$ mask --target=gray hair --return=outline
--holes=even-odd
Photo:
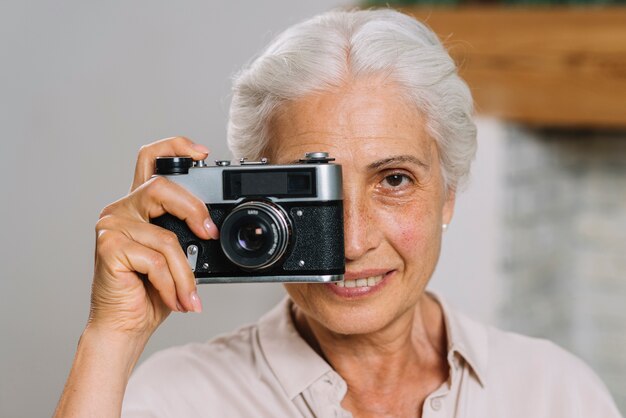
[[[270,134],[269,126],[275,111],[281,104],[315,92],[328,91],[340,87],[353,78],[381,75],[393,81],[425,117],[427,133],[436,141],[440,157],[444,184],[448,190],[456,190],[467,178],[476,150],[476,128],[472,119],[473,105],[471,94],[466,84],[457,74],[455,64],[437,37],[427,26],[408,16],[390,9],[381,10],[333,11],[319,15],[289,28],[277,37],[250,65],[235,76],[228,128],[228,145],[235,157],[259,158],[267,147]]]

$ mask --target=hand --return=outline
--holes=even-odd
[[[205,159],[209,150],[185,138],[177,137],[162,140],[142,147],[138,156],[133,184],[129,195],[105,207],[96,226],[96,242],[95,269],[92,290],[91,309],[88,327],[110,331],[122,331],[148,336],[153,332],[172,310],[182,312],[203,310],[197,293],[194,276],[175,234],[158,226],[150,224],[149,220],[167,212],[185,221],[191,230],[201,239],[218,239],[218,230],[210,218],[206,205],[182,187],[173,183],[162,177],[153,177],[156,156],[191,156],[194,160]]]

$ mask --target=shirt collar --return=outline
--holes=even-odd
[[[293,399],[320,378],[332,370],[331,366],[311,348],[308,344],[300,335],[296,329],[291,316],[291,300],[286,296],[278,305],[262,317],[259,321],[259,339],[264,354],[270,367],[289,398]]]
[[[457,352],[471,368],[480,384],[484,387],[486,383],[488,355],[488,340],[487,329],[485,325],[481,324],[450,308],[444,300],[436,293],[429,290],[428,293],[438,302],[442,309],[445,323],[448,346],[448,354],[453,355]]]

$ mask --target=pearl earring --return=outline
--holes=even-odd
[[[443,232],[446,232],[448,228],[449,224],[444,224],[446,223],[442,224],[442,228]]]

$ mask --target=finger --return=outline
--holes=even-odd
[[[155,288],[158,292],[161,299],[166,305],[170,309],[174,311],[183,311],[178,303],[174,281],[171,274],[164,256],[158,252],[143,246],[130,240],[122,251],[130,268],[139,273],[146,275],[149,281]]]
[[[144,246],[124,236],[122,239],[116,239],[116,248],[110,254],[127,269],[138,273],[146,275],[149,281],[157,290],[161,299],[166,305],[170,309],[174,311],[182,311],[178,304],[175,285],[165,257],[160,253]]]
[[[150,298],[154,304],[158,304],[158,311],[166,311],[170,309],[161,298],[159,292],[149,280],[144,281],[144,285],[148,294]],[[180,312],[186,312],[182,306],[176,305]]]
[[[189,156],[195,160],[205,159],[210,151],[202,145],[196,144],[189,139],[184,137],[173,137],[160,140],[150,144],[142,146],[138,154],[133,183],[131,187],[131,192],[148,180],[155,173],[155,162],[157,157],[170,156]]]
[[[205,239],[216,239],[220,236],[218,230],[210,217],[206,204],[200,200],[185,188],[162,177],[154,177],[144,184],[129,196],[127,202],[138,217],[146,221],[164,214],[169,213],[186,222],[190,229],[199,237]]]
[[[197,294],[195,278],[185,256],[176,234],[158,226],[142,222],[124,223],[122,232],[135,241],[142,245],[160,253],[165,257],[169,270],[174,282],[177,298],[180,303],[185,310],[190,311],[200,312],[202,308],[200,300]]]

